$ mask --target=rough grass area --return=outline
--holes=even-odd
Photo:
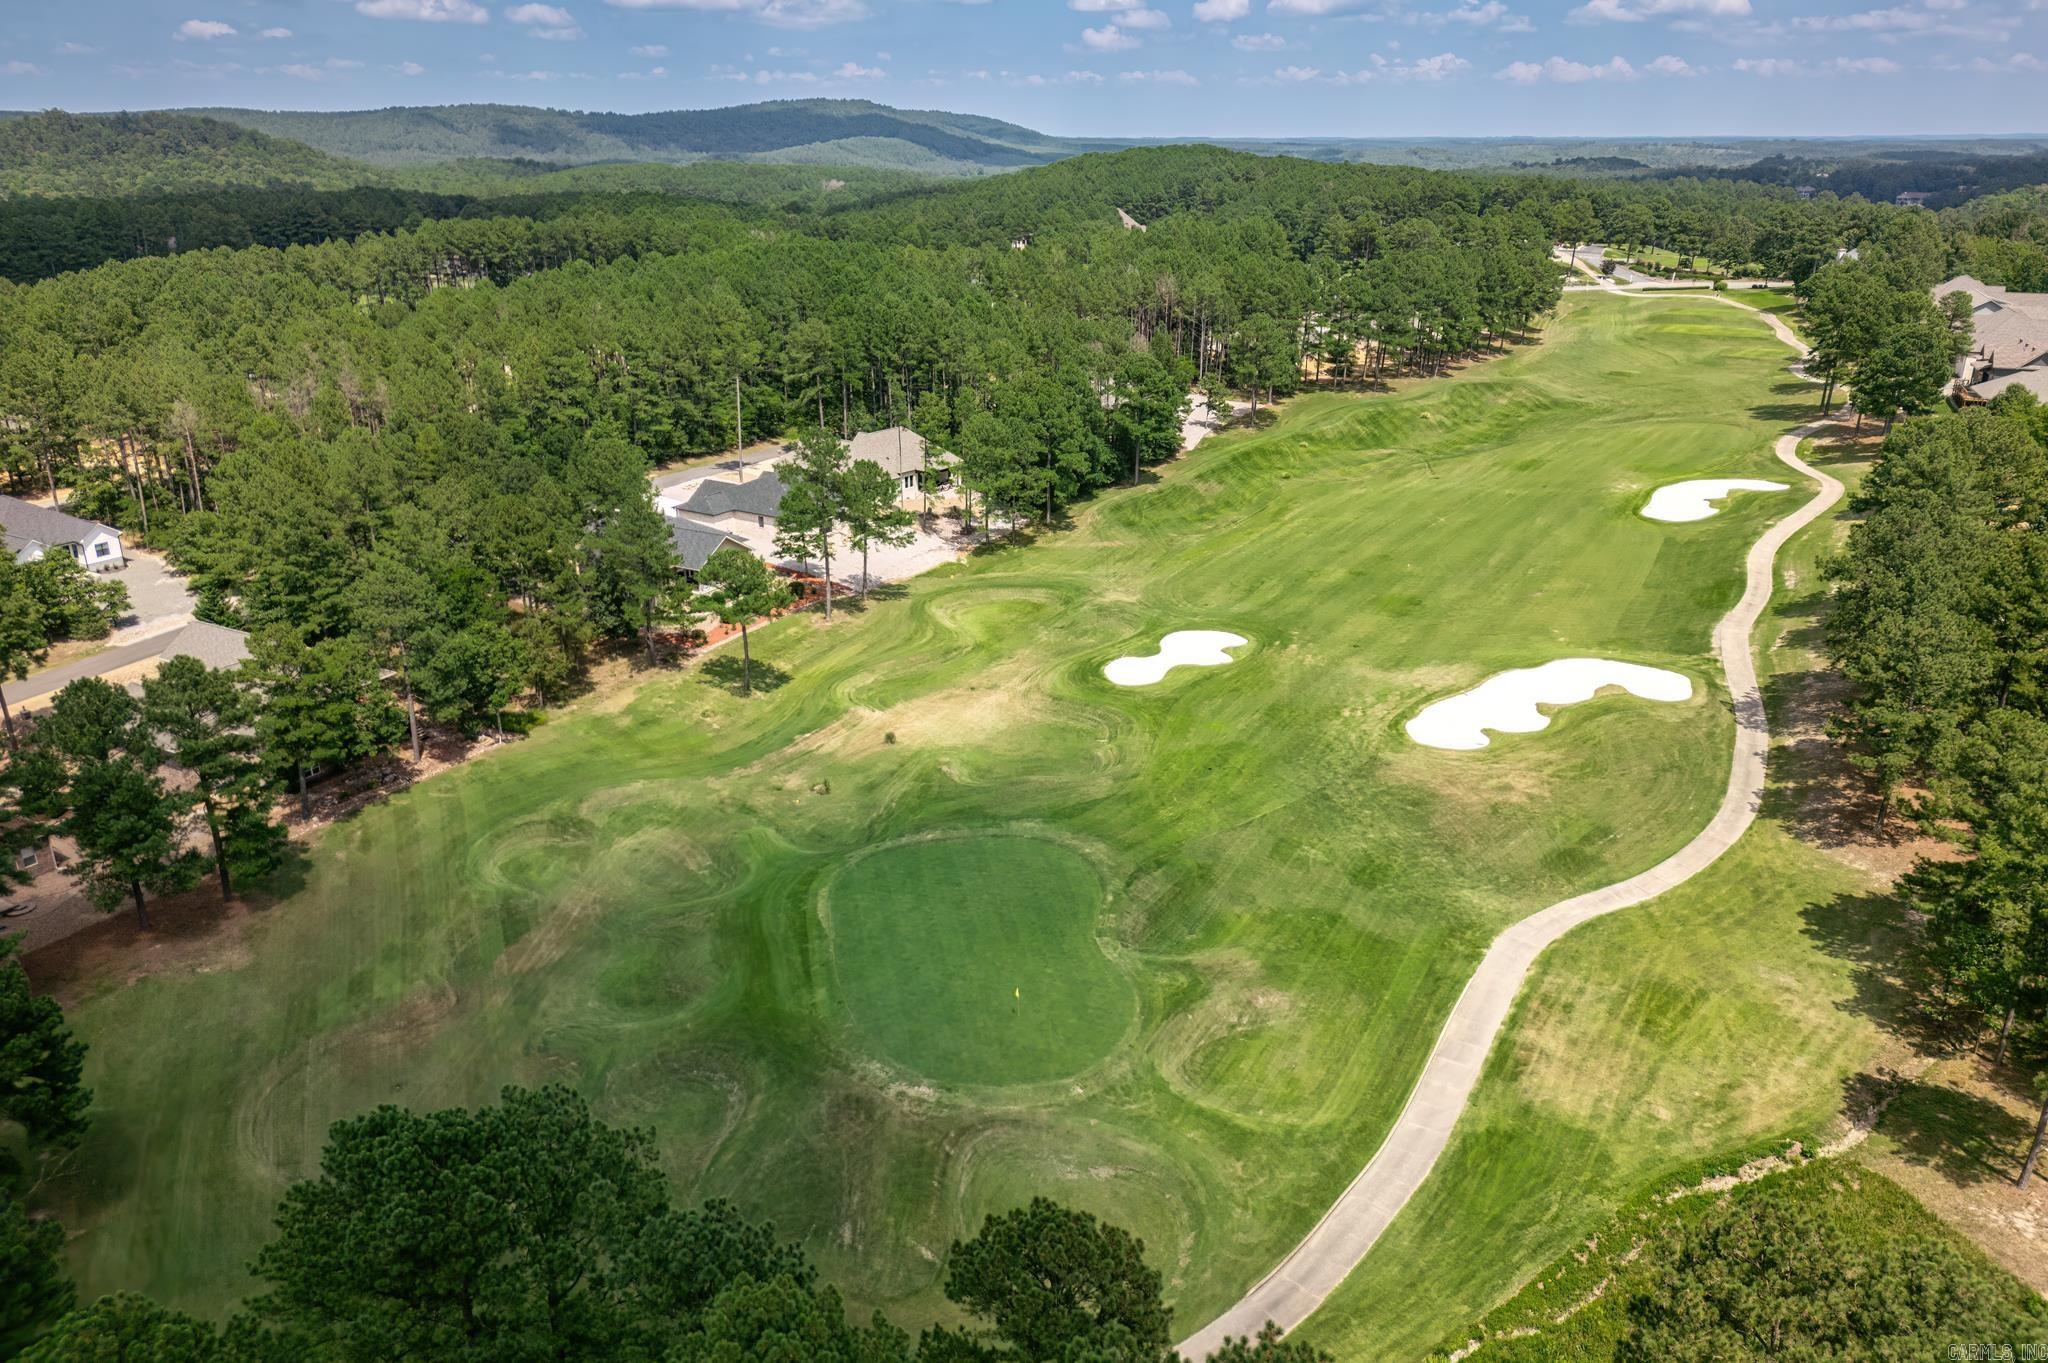
[[[972,835],[914,840],[878,849],[853,861],[831,880],[823,897],[838,994],[859,1036],[879,1057],[942,1084],[1015,1085],[1068,1077],[1098,1061],[1120,1042],[1136,1010],[1130,981],[1106,958],[1096,937],[1103,890],[1088,859],[1059,843],[1018,835]]]
[[[1189,1325],[1236,1297],[1312,1225],[1378,1145],[1483,946],[1507,922],[1663,859],[1706,822],[1724,787],[1733,726],[1708,648],[1711,625],[1738,597],[1746,546],[1795,496],[1742,499],[1711,521],[1669,527],[1636,515],[1650,488],[1684,478],[1776,475],[1769,441],[1811,405],[1761,321],[1719,302],[1572,296],[1542,342],[1398,395],[1303,397],[1261,429],[1219,436],[1139,488],[1108,494],[1035,544],[994,547],[824,623],[806,614],[756,632],[753,651],[778,684],[750,700],[705,672],[650,682],[628,706],[570,712],[510,749],[366,810],[319,841],[300,884],[248,920],[245,950],[209,973],[167,968],[76,1005],[97,1109],[74,1176],[51,1192],[86,1296],[125,1286],[208,1311],[240,1296],[285,1182],[312,1169],[328,1123],[378,1103],[481,1103],[508,1081],[573,1083],[606,1119],[651,1126],[682,1197],[722,1196],[803,1241],[853,1304],[914,1324],[939,1314],[940,1255],[989,1213],[1046,1193],[1140,1234]],[[1863,1044],[1825,969],[1803,966],[1800,907],[1830,901],[1845,879],[1766,836],[1707,883],[1575,939],[1523,1014],[1538,1024],[1496,1061],[1533,1076],[1530,1091],[1491,1085],[1470,1128],[1499,1158],[1453,1152],[1402,1233],[1439,1268],[1374,1307],[1423,1348],[1507,1290],[1643,1165],[1755,1130],[1822,1120],[1836,1072]],[[1018,1087],[920,1077],[908,1030],[1001,1023],[1003,962],[958,1000],[937,995],[936,962],[880,959],[939,947],[911,918],[874,962],[926,993],[894,1018],[848,1009],[819,897],[874,848],[920,836],[1025,830],[1088,852],[1105,907],[1092,924],[1137,1000],[1121,1041],[1074,1076]],[[1399,729],[1406,716],[1497,671],[1566,656],[1610,657],[1685,671],[1698,685],[1686,704],[1603,697],[1474,754],[1419,749]],[[1229,668],[1182,670],[1137,691],[1108,683],[1102,664],[1187,628],[1235,629],[1261,645]],[[1058,929],[1018,942],[1035,979],[1093,958],[1071,907]],[[932,909],[871,887],[872,906],[914,916]],[[981,1043],[959,1052],[964,1074],[995,1062]]]
[[[1898,1185],[1851,1160],[1810,1160],[1779,1174],[1728,1189],[1669,1199],[1663,1188],[1632,1201],[1580,1245],[1546,1267],[1538,1278],[1484,1318],[1468,1336],[1451,1339],[1430,1357],[1443,1360],[1456,1353],[1476,1363],[1607,1363],[1631,1332],[1631,1302],[1648,1289],[1661,1255],[1667,1253],[1682,1229],[1720,1202],[1761,1200],[1812,1206],[1846,1242],[1875,1246],[1913,1241],[1936,1242],[1953,1248],[1974,1262],[1985,1263],[1982,1253],[1946,1227]],[[1994,1269],[1989,1272],[2006,1299],[2023,1311],[2033,1294],[2019,1282]],[[2035,1299],[2031,1304],[2048,1332],[2048,1310]],[[1937,1357],[1948,1344],[1981,1342],[1943,1339],[1932,1346]]]

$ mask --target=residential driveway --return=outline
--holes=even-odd
[[[193,621],[194,599],[183,576],[173,571],[160,555],[145,551],[129,551],[126,569],[113,576],[129,590],[130,612],[121,619],[108,643],[117,645],[183,626]]]

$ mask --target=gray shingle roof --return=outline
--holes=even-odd
[[[739,483],[721,479],[707,479],[698,485],[680,505],[681,510],[704,516],[714,516],[735,512],[772,517],[776,516],[786,488],[779,477],[771,472]]]
[[[1988,358],[1997,370],[2009,370],[2027,367],[2048,353],[2048,312],[2037,313],[2025,308],[1992,304],[1977,309],[1973,314],[1973,349]]]
[[[926,440],[915,431],[899,426],[877,431],[856,434],[848,444],[849,461],[873,461],[897,479],[926,466]],[[929,467],[936,469],[950,466],[958,462],[956,456],[934,449],[929,452]]]
[[[670,522],[672,540],[683,568],[691,572],[700,571],[712,554],[725,545],[730,544],[746,549],[742,542],[714,527],[678,518]]]
[[[10,546],[18,549],[30,543],[43,545],[82,544],[99,533],[119,534],[113,528],[7,496],[0,496],[0,528]]]
[[[2048,367],[2038,367],[2006,374],[1970,384],[1970,393],[1987,401],[2011,387],[2021,387],[2033,393],[2044,402],[2048,402]]]
[[[177,630],[159,656],[165,660],[180,657],[193,657],[209,668],[224,669],[236,667],[249,658],[248,636],[244,632],[202,621],[195,621]]]

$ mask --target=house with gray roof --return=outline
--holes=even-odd
[[[678,513],[720,529],[735,530],[745,527],[770,528],[777,515],[786,488],[779,476],[771,471],[749,479],[734,480],[708,478],[697,484],[677,506]]]
[[[9,496],[0,496],[0,536],[18,564],[37,560],[53,549],[61,549],[90,571],[114,571],[126,566],[120,532],[114,528]]]
[[[1972,341],[1970,351],[1958,360],[1954,397],[1960,402],[1989,401],[2008,388],[2021,386],[2048,402],[2048,293],[2023,293],[1988,284],[1969,276],[1958,276],[1934,287],[1936,300],[1962,292],[1971,302]]]
[[[878,464],[898,482],[900,496],[906,497],[945,485],[958,461],[957,456],[930,446],[923,436],[901,425],[877,431],[856,434],[848,444],[849,462],[869,461]]]
[[[672,541],[683,573],[693,581],[714,553],[728,545],[752,552],[744,542],[724,530],[685,518],[674,518],[669,521]]]

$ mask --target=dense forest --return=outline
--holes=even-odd
[[[31,194],[112,196],[185,191],[204,186],[295,186],[341,190],[375,178],[372,171],[299,143],[218,121],[157,112],[83,116],[53,111],[32,116],[0,119],[0,198]]]
[[[1040,164],[1108,144],[1050,137],[1000,120],[934,111],[899,110],[867,101],[812,99],[776,101],[708,110],[680,110],[631,115],[499,105],[459,105],[336,113],[273,112],[239,109],[201,109],[185,111],[305,143],[332,154],[392,167],[467,158],[523,158],[569,164],[622,160],[685,162],[707,157],[774,159],[829,143],[860,142],[886,144],[894,150],[871,149],[881,164],[918,166],[943,173],[968,174]]]
[[[1902,192],[1930,193],[1929,206],[1937,209],[1958,205],[1983,195],[2007,192],[2048,182],[2048,153],[1964,156],[1948,152],[1929,151],[1917,154],[1885,157],[1853,157],[1831,160],[1789,156],[1769,156],[1744,167],[1705,171],[1664,172],[1665,177],[1698,175],[1778,186],[1809,186],[1844,198],[1856,196],[1875,202],[1889,202]]]

